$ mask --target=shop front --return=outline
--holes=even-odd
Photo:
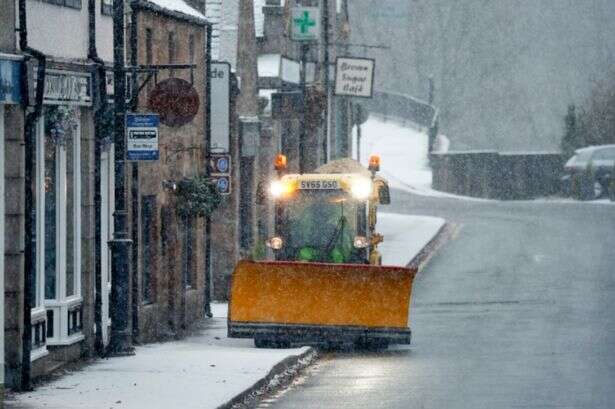
[[[48,69],[45,74],[44,105],[42,115],[37,124],[34,156],[35,166],[35,175],[33,179],[35,232],[36,244],[34,257],[35,263],[35,291],[32,312],[32,360],[48,354],[48,346],[68,346],[83,341],[83,312],[84,298],[82,294],[82,251],[88,248],[82,240],[83,228],[82,217],[83,213],[82,188],[87,186],[89,164],[82,159],[87,150],[82,144],[86,137],[92,102],[92,80],[89,72]]]

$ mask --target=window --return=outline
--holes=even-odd
[[[80,0],[41,0],[47,3],[76,9],[81,10],[82,6],[82,1]]]
[[[193,217],[183,217],[183,225],[184,223],[182,246],[182,273],[184,284],[187,288],[196,288],[196,265],[194,248],[195,250],[195,234],[194,225],[196,221]]]
[[[101,0],[101,14],[105,15],[112,16],[113,12],[113,0]]]
[[[142,303],[149,303],[154,302],[155,298],[154,283],[153,278],[155,274],[157,263],[157,256],[156,235],[157,227],[156,218],[157,214],[156,199],[156,195],[142,196],[141,207],[141,221],[142,261],[141,265],[142,269],[141,285],[142,291]]]
[[[41,312],[47,327],[45,331],[47,344],[65,345],[82,340],[81,327],[82,323],[80,287],[81,283],[80,258],[81,233],[80,204],[81,193],[80,162],[80,113],[78,109],[66,106],[51,106],[44,109],[44,119],[39,123],[36,144],[36,238],[36,284],[35,307],[33,314]],[[34,346],[43,338],[37,327],[41,320],[36,320]]]
[[[153,33],[151,28],[145,28],[145,45],[146,61],[146,65],[153,65]],[[148,93],[152,91],[154,84],[152,78],[147,84],[147,89]]]
[[[176,56],[175,37],[174,32],[169,32],[168,35],[168,63],[170,64],[174,64],[176,60]],[[170,69],[170,77],[174,77],[174,70]]]

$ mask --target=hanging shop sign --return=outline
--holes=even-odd
[[[134,161],[151,161],[159,159],[159,148],[158,143],[159,135],[158,130],[160,119],[157,114],[139,114],[130,113],[126,114],[127,160]]]
[[[371,98],[373,94],[373,86],[375,59],[360,58],[338,57],[336,61],[335,90],[335,95],[356,97]]]
[[[149,93],[148,104],[148,108],[152,111],[160,115],[160,121],[165,125],[172,127],[180,127],[192,121],[198,112],[200,103],[198,94],[194,86],[187,81],[179,78],[169,78],[156,84],[153,90]]]
[[[320,11],[318,7],[293,7],[291,15],[291,38],[295,41],[315,41],[319,39],[320,31]]]
[[[21,102],[21,62],[17,61],[0,59],[0,103],[5,104],[17,104]]]
[[[45,84],[43,100],[43,104],[54,105],[73,105],[88,106],[92,105],[92,83],[91,74],[84,72],[75,72],[50,69],[45,71]],[[36,72],[34,78],[36,82]]]
[[[230,91],[231,87],[230,74],[231,70],[229,62],[211,62],[211,72],[211,113],[210,117],[211,121],[211,148],[213,151],[230,152]]]

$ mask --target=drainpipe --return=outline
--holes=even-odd
[[[105,131],[104,126],[104,116],[107,105],[105,64],[103,60],[98,57],[96,43],[96,0],[88,0],[88,20],[89,36],[88,59],[94,63],[93,70],[93,77],[97,86],[95,89],[94,108],[95,134],[94,159],[95,163],[94,174],[94,213],[96,230],[95,237],[95,253],[94,257],[95,277],[95,304],[94,311],[95,333],[95,351],[100,356],[104,356],[104,342],[102,336],[103,331],[102,314],[102,281],[101,258],[102,245],[101,238],[101,194],[100,190],[101,174],[101,162],[102,142]]]
[[[33,221],[32,212],[36,210],[32,206],[34,195],[32,186],[34,171],[34,162],[33,151],[35,147],[35,134],[36,124],[42,113],[44,92],[46,60],[45,54],[40,51],[28,46],[26,18],[26,0],[19,0],[18,4],[19,34],[19,48],[26,55],[26,59],[34,58],[38,63],[34,109],[26,114],[24,130],[25,167],[24,172],[24,211],[25,215],[24,230],[25,239],[24,246],[24,275],[23,316],[22,355],[21,390],[31,390],[31,359],[32,339],[31,312],[34,301],[32,296],[35,292],[35,266],[34,262],[36,245],[36,237],[33,233]],[[23,69],[22,74],[22,79],[27,92],[28,80],[27,69]],[[25,91],[26,96],[30,95]]]
[[[211,43],[212,27],[211,23],[207,23],[206,30],[206,44],[205,67],[206,80],[205,85],[205,99],[206,103],[205,112],[205,147],[205,174],[208,179],[210,175],[211,135],[211,61],[212,47]],[[213,315],[211,311],[212,278],[211,249],[211,216],[206,214],[205,219],[205,274],[204,297],[204,308],[205,316],[211,318]]]

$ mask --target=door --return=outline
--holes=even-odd
[[[102,327],[102,337],[104,346],[108,346],[111,324],[109,310],[111,287],[111,252],[108,243],[113,237],[114,188],[114,153],[113,144],[106,146],[101,155],[101,262],[101,295],[102,303],[101,307]]]

